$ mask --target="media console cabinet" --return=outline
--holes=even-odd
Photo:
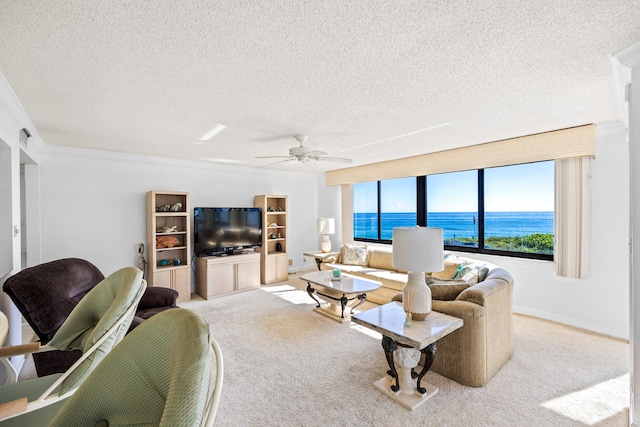
[[[261,254],[257,252],[251,253],[223,256],[196,257],[196,293],[201,297],[206,299],[234,292],[260,288],[260,262]]]

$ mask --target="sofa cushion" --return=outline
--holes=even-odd
[[[341,248],[340,259],[342,264],[349,265],[366,265],[367,250],[366,246],[362,246],[351,244],[343,244]]]
[[[455,300],[462,291],[478,283],[478,270],[474,269],[468,272],[460,279],[431,279],[434,281],[428,285],[432,292],[432,299],[437,300],[443,300],[448,301]]]
[[[393,267],[392,260],[393,259],[391,250],[379,249],[371,250],[369,261],[369,266],[373,268],[395,271]]]

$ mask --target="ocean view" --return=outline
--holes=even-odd
[[[554,234],[554,212],[539,211],[537,212],[485,212],[485,237],[505,237],[510,238],[527,236],[535,233]],[[445,241],[460,239],[477,239],[478,229],[478,218],[477,213],[469,212],[435,212],[428,214],[427,223],[429,227],[443,228]],[[381,218],[382,240],[392,239],[392,228],[397,227],[407,227],[416,225],[416,213],[383,212]],[[377,239],[377,213],[354,213],[354,237],[358,238]]]

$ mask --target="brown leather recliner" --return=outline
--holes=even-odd
[[[42,344],[48,343],[78,302],[96,285],[105,278],[96,266],[86,260],[75,258],[66,258],[45,263],[25,269],[8,278],[2,288],[9,296],[33,330]],[[170,308],[176,307],[177,291],[171,289],[158,287],[148,287],[138,305],[130,330],[153,315]],[[81,355],[80,351],[51,351],[32,354],[38,377],[66,371]]]

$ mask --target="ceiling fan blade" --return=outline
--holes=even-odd
[[[346,163],[351,163],[353,159],[334,157],[326,156],[322,156],[318,158],[320,159],[318,160],[325,161],[335,162]]]
[[[280,155],[282,156],[257,156],[253,158],[260,159],[273,159],[277,158],[284,159],[288,159],[291,157],[289,156],[284,156]]]
[[[317,150],[313,150],[305,153],[304,152],[305,156],[312,157],[323,156],[328,154],[328,153]]]

